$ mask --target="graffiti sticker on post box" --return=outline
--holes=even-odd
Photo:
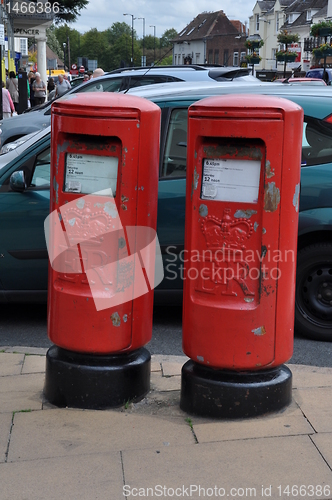
[[[222,159],[204,159],[203,165],[202,188],[201,198],[218,201],[257,203],[258,200],[261,162],[254,160]]]
[[[65,189],[66,192],[89,194],[110,188],[115,197],[116,191],[118,168],[118,158],[93,155],[67,153],[66,158]]]

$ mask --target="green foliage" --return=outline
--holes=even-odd
[[[163,49],[165,47],[169,47],[171,44],[171,40],[177,37],[177,32],[174,28],[170,28],[164,32],[160,39],[160,45]]]
[[[277,41],[281,44],[287,45],[299,41],[299,35],[294,33],[295,34],[290,33],[286,30],[281,30],[277,37]]]
[[[320,34],[320,30],[325,29],[325,28],[330,30],[331,34],[332,32],[332,22],[330,21],[321,21],[321,22],[313,24],[311,27],[310,34],[312,36],[319,36]]]
[[[159,38],[158,40],[157,36],[155,40],[153,35],[146,35],[144,39],[144,48],[147,50],[153,50],[154,48],[154,46],[159,47]],[[139,46],[142,47],[143,45],[143,39],[140,39],[139,42]]]
[[[77,63],[77,58],[81,55],[80,52],[81,34],[76,30],[71,28],[66,24],[62,26],[55,27],[54,33],[59,43],[60,47],[60,54],[58,54],[63,60],[63,43],[68,44],[68,38],[69,36],[70,54],[70,60],[71,64]],[[49,46],[48,38],[47,43]]]
[[[75,22],[80,14],[80,11],[88,5],[89,0],[49,0],[51,4],[57,3],[59,8],[59,12],[55,14],[55,23],[58,24],[65,22]]]
[[[158,64],[158,66],[168,65],[172,65],[173,57],[174,56],[170,55],[168,56],[163,58]]]
[[[60,46],[60,44],[55,31],[55,27],[56,26],[52,25],[46,30],[47,41],[47,45],[59,58],[63,59],[63,49],[61,44]]]

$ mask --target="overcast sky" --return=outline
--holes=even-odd
[[[131,0],[90,0],[87,8],[82,10],[77,22],[70,25],[82,33],[94,28],[102,31],[110,27],[114,22],[127,22],[131,27],[131,16],[123,17],[124,13],[132,14],[136,17],[145,17],[145,35],[153,35],[154,29],[149,26],[156,25],[156,36],[160,37],[166,29],[173,28],[179,32],[199,14],[205,11],[212,12],[223,10],[229,19],[238,19],[244,23],[252,13],[256,1],[238,0]],[[141,38],[143,33],[143,20],[136,20],[133,24],[139,38]]]

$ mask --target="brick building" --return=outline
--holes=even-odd
[[[219,64],[227,66],[238,66],[246,54],[246,49],[244,43],[247,35],[245,25],[238,21],[230,21],[222,10],[211,13],[201,13],[189,24],[182,30],[176,38],[172,40],[173,46],[173,64],[177,65],[184,64]]]

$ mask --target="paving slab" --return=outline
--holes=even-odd
[[[31,374],[2,377],[0,381],[0,413],[27,410],[40,410],[42,407],[42,392],[45,376],[43,372],[39,374]]]
[[[91,453],[118,451],[126,449],[161,448],[170,446],[191,444],[195,442],[194,436],[184,419],[161,419],[145,415],[134,415],[124,412],[59,409],[57,410],[45,410],[36,412],[15,414],[8,458],[9,461],[28,460]]]
[[[332,432],[332,421],[331,417],[332,411],[332,399],[331,394],[332,392],[330,387],[318,387],[314,388],[302,388],[293,391],[293,396],[299,406],[308,420],[315,430],[317,432]]]
[[[24,354],[14,354],[0,353],[0,377],[14,375],[19,375],[21,372],[24,359]]]
[[[162,372],[154,372],[156,373],[151,373],[151,389],[154,391],[161,391],[159,392],[168,391],[179,391],[181,387],[181,377],[178,376],[174,377],[164,377],[162,376]]]
[[[311,436],[311,438],[331,468],[332,470],[332,433],[319,433],[321,434],[316,434],[313,436]],[[332,486],[331,484],[331,488],[332,490]]]
[[[179,376],[181,375],[181,371],[183,364],[183,360],[179,362],[175,362],[165,361],[161,363],[162,367],[162,372],[164,377]]]
[[[326,387],[332,386],[332,368],[324,367],[318,367],[302,365],[287,365],[291,370],[293,374],[293,388]]]
[[[3,413],[5,414],[0,414],[0,462],[4,462],[6,457],[7,448],[12,422],[12,414],[8,413],[7,414]]]
[[[45,371],[45,366],[46,360],[45,356],[35,355],[26,355],[24,359],[24,361],[22,370],[22,374],[37,373],[44,373]]]
[[[120,452],[105,454],[92,454],[84,456],[55,458],[46,460],[37,460],[12,463],[0,464],[0,477],[1,491],[0,496],[1,500],[99,500],[112,499],[117,500],[123,498],[123,481],[121,459]]]
[[[18,353],[36,355],[46,355],[48,348],[31,347],[27,346],[2,346],[4,347],[0,347],[0,350],[2,350],[6,353]]]
[[[305,485],[323,486],[332,485],[332,473],[308,436],[254,439],[188,446],[163,448],[159,450],[142,450],[138,453],[128,450],[123,452],[124,475],[127,492],[133,488],[144,488],[146,493],[148,487],[153,489],[158,485],[171,489],[197,487],[205,488],[205,497],[217,498],[222,497],[246,498],[250,497],[263,498],[267,497],[275,499],[294,497],[282,494],[286,486]],[[225,489],[225,495],[210,495],[208,489],[216,487]],[[317,494],[313,497],[309,489],[301,498],[328,498],[332,495]],[[204,498],[203,491],[193,491],[191,498]],[[256,488],[256,496],[252,490],[247,492],[245,488]],[[237,495],[232,488],[241,489]],[[267,494],[262,495],[262,485]],[[166,492],[170,498],[172,490]],[[281,487],[281,496],[277,486]],[[161,498],[167,498],[166,494]]]
[[[236,440],[265,437],[270,437],[315,434],[315,431],[299,409],[275,416],[267,416],[248,420],[220,422],[197,424],[192,425],[199,443]]]

